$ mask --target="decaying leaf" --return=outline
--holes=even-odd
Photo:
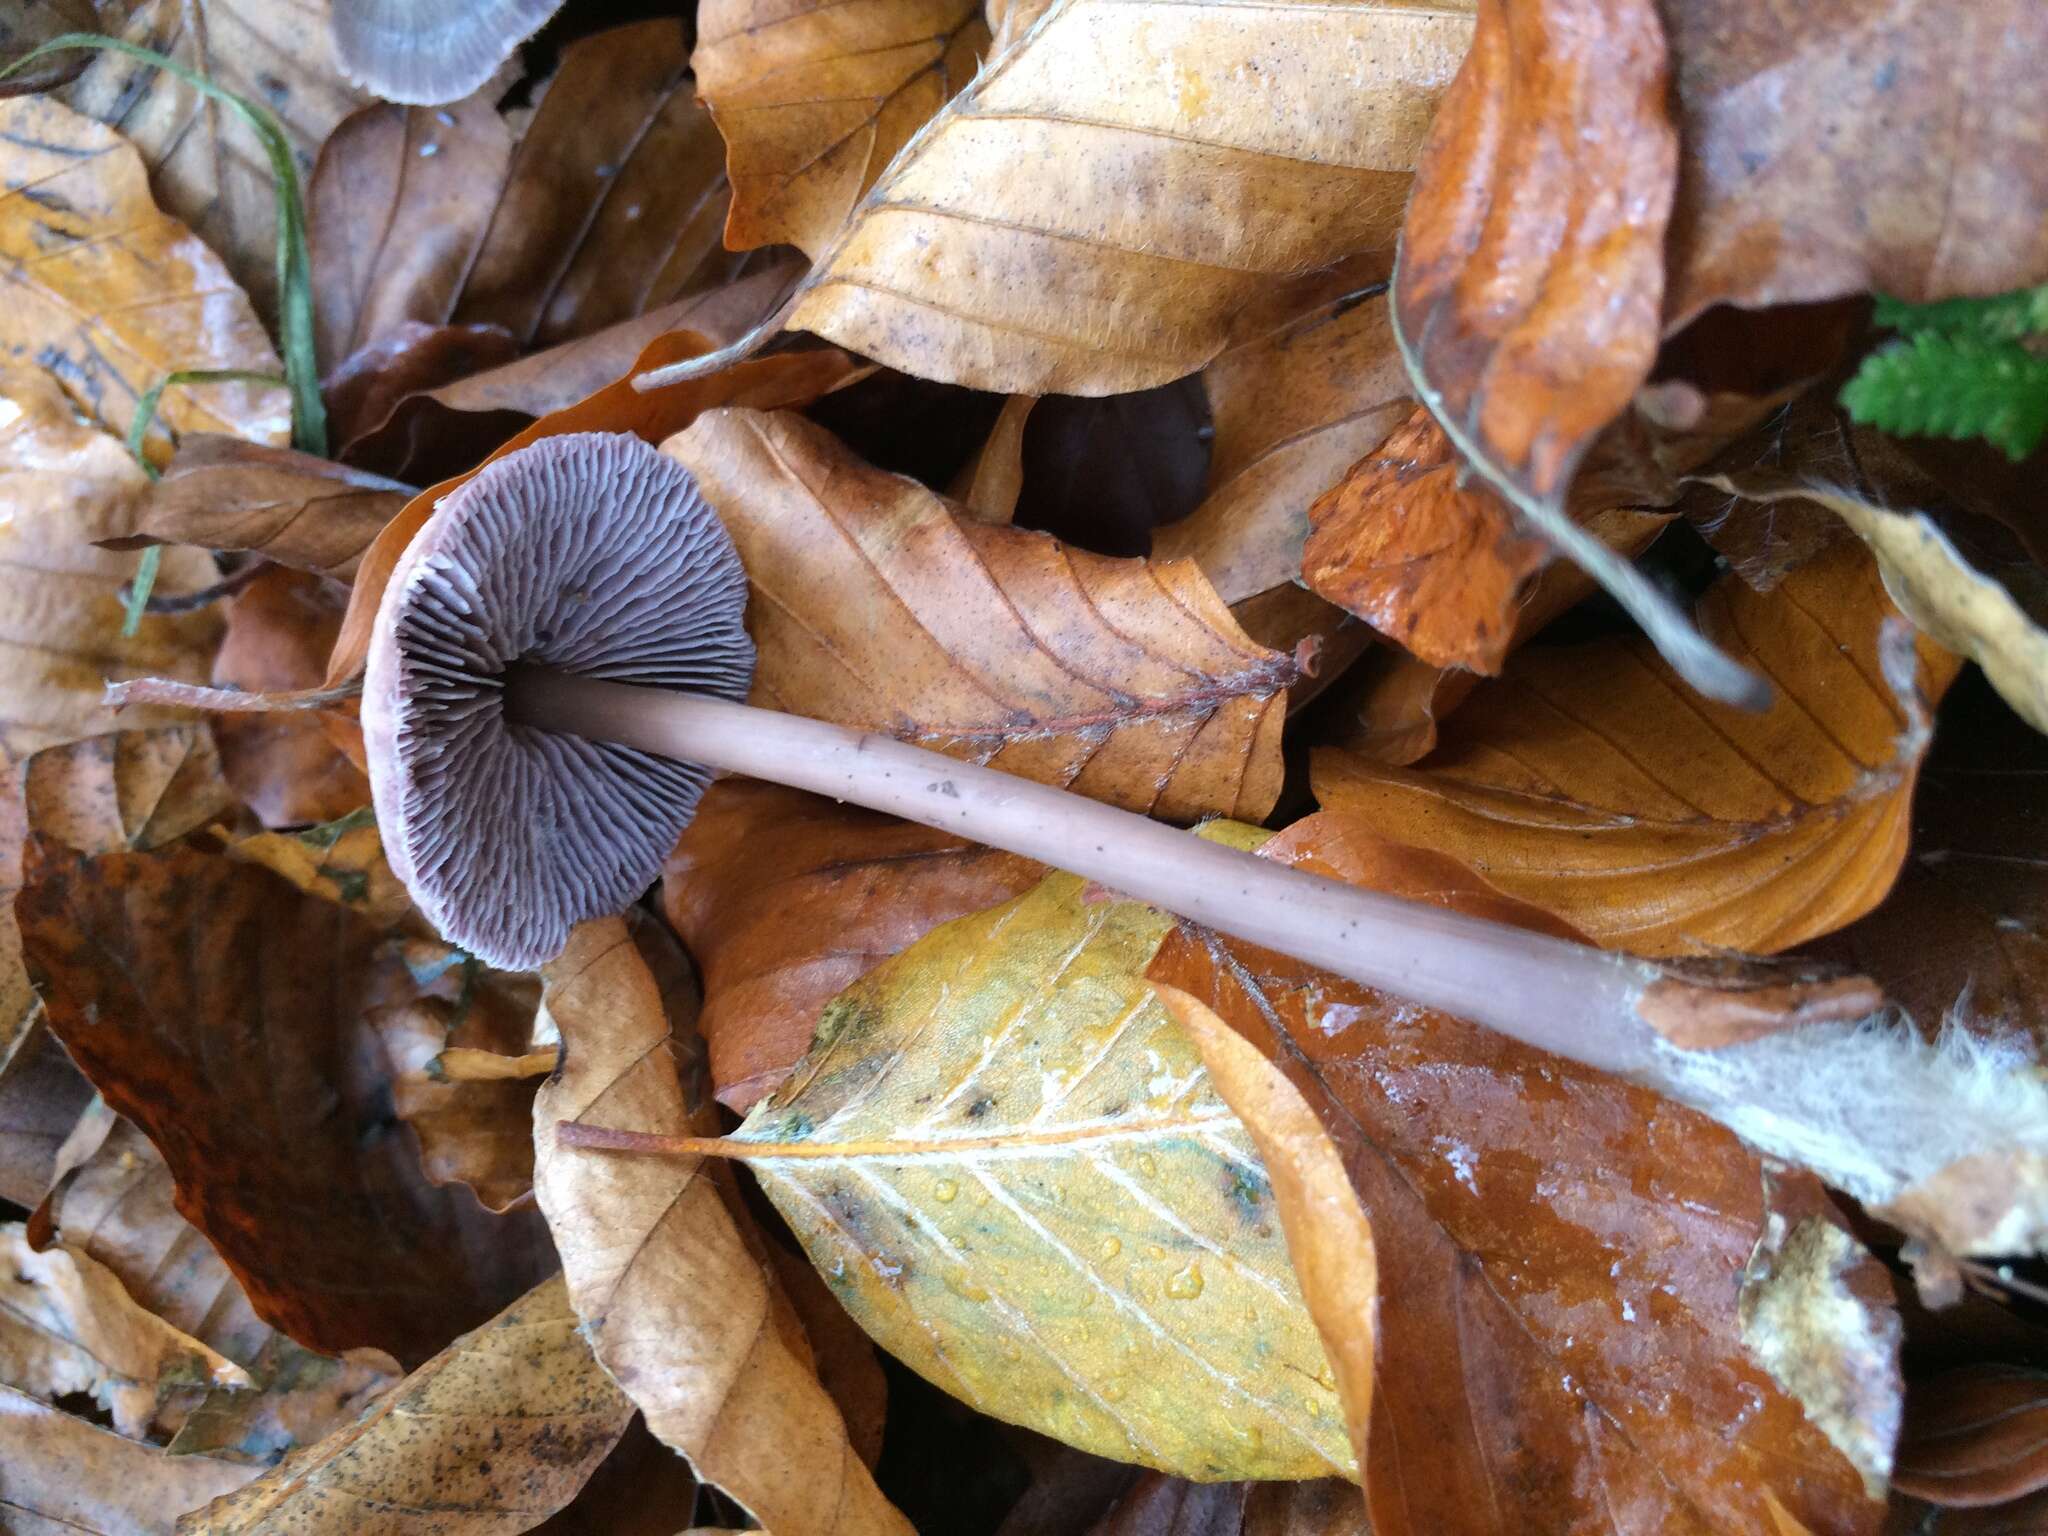
[[[735,250],[782,242],[818,255],[899,149],[970,78],[989,45],[989,31],[975,0],[859,0],[851,5],[809,0],[709,0],[698,9],[698,40],[690,60],[699,88],[725,139],[734,198],[724,237]]]
[[[1672,217],[1666,316],[1675,327],[1714,304],[1781,305],[1876,290],[1914,301],[2003,291],[2048,280],[2048,166],[2040,156],[2026,61],[2048,47],[2048,16],[2025,0],[1991,0],[1962,14],[1932,0],[1841,0],[1821,6],[1759,7],[1732,0],[1680,0],[1664,8],[1672,42],[1679,132],[1687,148]]]
[[[1893,1484],[1901,1491],[1936,1504],[1963,1508],[2003,1504],[2048,1486],[2048,1374],[2020,1366],[1989,1364],[1959,1368],[1911,1385]]]
[[[1766,1224],[1761,1164],[1725,1129],[1646,1092],[1272,954],[1190,930],[1168,937],[1149,973],[1204,1000],[1280,1066],[1313,1106],[1344,1157],[1374,1233],[1383,1297],[1365,1482],[1375,1536],[1563,1530],[1710,1533],[1759,1530],[1767,1491],[1818,1531],[1875,1532],[1885,1514],[1856,1469],[1744,1349],[1735,1283]],[[1385,841],[1358,823],[1326,812],[1296,824],[1261,847],[1261,855],[1386,891],[1565,934],[1555,919],[1495,891],[1443,856]],[[1794,1175],[1783,1184],[1825,1199],[1808,1178]]]
[[[1310,503],[1393,431],[1407,412],[1409,384],[1394,346],[1385,297],[1386,259],[1377,252],[1308,282],[1306,294],[1290,290],[1247,313],[1239,328],[1247,335],[1216,357],[1201,374],[1213,416],[1215,434],[1205,496],[1191,516],[1160,531],[1152,546],[1155,557],[1195,559],[1225,602],[1234,604],[1300,578]]]
[[[84,1393],[110,1413],[120,1433],[144,1439],[155,1417],[160,1394],[175,1387],[252,1386],[243,1369],[136,1303],[113,1273],[85,1253],[60,1246],[37,1252],[20,1224],[0,1225],[0,1381],[48,1400]]]
[[[532,1106],[538,1082],[532,1075],[491,1075],[476,1070],[455,1078],[440,1069],[442,1054],[451,1048],[475,1052],[510,1068],[527,1032],[507,1029],[512,1022],[479,1005],[462,1008],[431,997],[372,1010],[369,1017],[392,1064],[393,1108],[420,1138],[423,1171],[432,1183],[467,1185],[488,1211],[501,1212],[524,1200],[531,1190],[533,1169]]]
[[[578,1328],[563,1279],[551,1278],[416,1369],[357,1422],[296,1453],[254,1482],[179,1521],[180,1536],[250,1536],[273,1532],[436,1536],[451,1531],[497,1536],[529,1530],[570,1501],[627,1428],[633,1407],[594,1359]]]
[[[277,202],[264,145],[239,113],[208,99],[182,79],[132,56],[108,52],[89,55],[86,70],[65,95],[70,107],[115,129],[139,151],[158,200],[223,258],[234,278],[268,315],[277,309]],[[326,0],[120,0],[99,6],[100,29],[163,55],[216,85],[263,106],[276,118],[303,177],[311,169],[314,153],[340,119],[369,99],[340,76],[329,39]]]
[[[1060,0],[940,112],[867,194],[800,297],[790,322],[911,374],[1010,393],[1104,394],[1158,385],[1200,367],[1227,345],[1234,317],[1272,283],[1390,243],[1429,117],[1472,33],[1465,8],[1353,0],[1314,9],[1290,3],[1159,5],[1121,0]]]
[[[1701,626],[1714,641],[1774,678],[1779,700],[1768,713],[1753,715],[1696,698],[1638,638],[1524,650],[1443,728],[1436,752],[1417,768],[1391,768],[1332,749],[1315,759],[1318,801],[1366,822],[1382,834],[1446,853],[1503,891],[1560,915],[1602,943],[1646,954],[1780,950],[1853,921],[1884,898],[1904,858],[1911,791],[1930,733],[1923,700],[1936,700],[1956,673],[1956,659],[1931,644],[1886,643],[1882,626],[1892,612],[1870,558],[1849,544],[1800,568],[1769,598],[1727,576],[1701,600]]]
[[[1087,898],[1083,880],[1062,873],[1008,904],[945,925],[861,979],[826,1008],[812,1053],[777,1094],[757,1105],[732,1140],[850,1310],[891,1352],[965,1402],[1094,1452],[1202,1479],[1343,1475],[1354,1467],[1333,1374],[1290,1267],[1272,1186],[1244,1129],[1211,1087],[1199,1053],[1152,996],[1141,975],[1172,920],[1136,903]]]
[[[961,519],[919,483],[867,467],[822,429],[791,415],[714,410],[665,446],[692,473],[736,542],[750,577],[749,627],[758,648],[755,703],[870,729],[1128,807],[1182,820],[1208,813],[1258,817],[1270,810],[1279,789],[1278,741],[1293,663],[1248,640],[1193,566],[1089,557],[1041,534]]]
[[[674,1134],[692,1126],[695,1106],[677,1069],[675,1030],[687,1031],[695,1003],[685,972],[678,1017],[665,1014],[663,992],[621,920],[607,919],[582,924],[545,975],[544,1013],[560,1031],[564,1061],[535,1100],[535,1192],[562,1257],[571,1299],[594,1353],[640,1410],[656,1436],[688,1457],[701,1478],[730,1493],[769,1530],[837,1536],[908,1536],[909,1526],[876,1489],[834,1405],[815,1377],[803,1332],[722,1190],[699,1159],[626,1157],[559,1144],[555,1128],[560,1121]]]
[[[758,781],[726,779],[711,786],[663,872],[663,911],[689,948],[704,980],[705,1000],[699,1023],[717,1099],[742,1113],[783,1080],[808,1047],[825,1004],[849,984],[941,923],[1019,895],[1044,874],[1033,862],[882,815]]]
[[[16,902],[29,970],[42,989],[52,1027],[111,1106],[144,1128],[177,1179],[179,1209],[218,1247],[264,1319],[307,1346],[336,1350],[369,1344],[416,1361],[534,1280],[531,1231],[423,1184],[411,1144],[382,1124],[380,1073],[360,1014],[382,983],[371,958],[378,934],[364,919],[259,867],[181,844],[151,853],[116,852],[89,858],[43,843],[29,883]],[[332,1200],[337,1186],[357,1192],[347,1203]]]
[[[256,1467],[199,1455],[180,1457],[101,1428],[11,1388],[0,1386],[0,1457],[8,1468],[4,1486],[0,1486],[0,1519],[25,1536],[165,1536],[170,1519],[237,1488],[259,1473]]]
[[[104,425],[117,433],[126,431],[142,395],[176,370],[235,369],[277,374],[282,367],[254,312],[216,256],[176,219],[158,211],[136,149],[117,134],[45,97],[0,100],[0,128],[9,149],[0,178],[0,255],[7,267],[7,302],[0,306],[0,354],[54,373],[69,394]],[[161,399],[159,418],[174,431],[226,431],[260,442],[282,441],[290,425],[284,390],[244,382],[172,388]],[[151,437],[160,458],[165,438],[160,430]]]
[[[0,364],[0,502],[9,514],[0,524],[0,750],[17,757],[44,747],[113,729],[115,720],[101,697],[107,679],[152,674],[203,683],[220,620],[210,612],[145,616],[133,637],[123,637],[119,588],[134,573],[134,558],[91,547],[91,541],[124,524],[128,502],[146,492],[148,482],[115,438],[80,420],[54,379],[39,371]],[[201,590],[217,579],[212,561],[198,550],[170,550],[161,562],[156,590],[167,595]],[[168,720],[162,712],[137,711],[121,721],[140,728]]]

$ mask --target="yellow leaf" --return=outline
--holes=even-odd
[[[297,832],[262,832],[224,843],[225,851],[234,859],[256,864],[283,876],[301,891],[320,896],[357,911],[381,928],[393,926],[413,909],[410,896],[384,858],[380,830],[367,807],[334,822]]]
[[[1060,0],[941,111],[873,187],[806,287],[790,322],[914,375],[1003,392],[1104,394],[1156,386],[1198,368],[1226,345],[1234,316],[1277,278],[1302,274],[1360,252],[1390,248],[1429,120],[1473,33],[1463,4],[1360,0],[1311,5],[1292,0]]]
[[[0,364],[0,751],[14,756],[112,729],[115,717],[101,702],[105,681],[148,674],[204,684],[221,620],[213,613],[144,616],[136,635],[124,639],[118,589],[134,573],[136,557],[93,548],[90,541],[121,529],[126,501],[146,491],[147,480],[115,439],[82,421],[48,374]],[[166,595],[198,591],[218,579],[212,560],[199,549],[171,549],[163,557],[156,590]],[[123,714],[122,725],[142,727],[178,718],[162,712],[136,710]],[[10,304],[0,305],[0,332],[7,326]]]
[[[154,203],[140,156],[120,135],[46,97],[0,100],[0,130],[8,145],[0,210],[0,260],[7,272],[6,302],[0,305],[0,350],[48,368],[110,431],[126,433],[140,396],[175,370],[220,369],[281,373],[281,365],[250,303],[209,248]],[[235,382],[168,389],[161,400],[160,419],[176,431],[218,431],[264,442],[281,441],[289,431],[289,400],[283,389]]]
[[[1186,820],[1213,813],[1257,820],[1271,809],[1281,784],[1280,735],[1292,662],[1247,638],[1191,563],[1109,559],[1068,548],[1048,535],[960,518],[920,483],[870,468],[821,428],[792,414],[725,409],[707,412],[663,447],[691,470],[735,541],[752,583],[748,622],[759,652],[754,703],[864,728],[1140,811]]]
[[[942,926],[827,1005],[810,1058],[731,1138],[850,1311],[892,1353],[968,1404],[1095,1453],[1205,1480],[1355,1474],[1335,1378],[1295,1279],[1269,1179],[1244,1128],[1211,1086],[1198,1051],[1154,998],[1142,974],[1173,920],[1145,905],[1092,897],[1080,878],[1059,873],[1011,903]]]
[[[560,1029],[564,1063],[536,1099],[535,1193],[562,1258],[570,1294],[596,1355],[630,1395],[656,1436],[688,1457],[701,1479],[721,1487],[778,1536],[910,1536],[910,1526],[883,1498],[851,1444],[841,1416],[815,1376],[802,1330],[701,1158],[624,1156],[560,1144],[557,1122],[674,1134],[690,1128],[694,1102],[685,1092],[661,987],[619,918],[581,924],[545,974],[544,1013]],[[685,1032],[696,1001],[684,966],[677,1006]]]
[[[699,91],[726,139],[733,202],[726,228],[726,242],[733,250],[786,242],[815,255],[829,244],[852,208],[907,140],[971,77],[990,39],[976,0],[708,0],[698,10],[698,42],[690,60]]]
[[[1503,892],[1563,917],[1602,944],[1648,954],[1782,950],[1843,925],[1873,908],[1889,890],[1906,850],[1911,790],[1931,733],[1925,710],[1956,674],[1956,659],[1930,645],[1915,652],[1893,614],[1867,553],[1847,542],[1799,569],[1769,596],[1725,576],[1700,603],[1704,634],[1772,679],[1777,699],[1768,712],[1750,713],[1699,698],[1637,636],[1522,651],[1443,728],[1437,750],[1418,768],[1392,768],[1334,748],[1317,754],[1313,777],[1318,800],[1394,840],[1448,854]],[[1888,616],[1898,644],[1884,643]]]
[[[1355,1457],[1363,1464],[1370,1421],[1378,1304],[1377,1264],[1371,1227],[1336,1146],[1301,1093],[1274,1064],[1198,999],[1171,987],[1155,983],[1154,990],[1167,1011],[1196,1044],[1214,1086],[1250,1135],[1270,1178],[1294,1270],[1335,1374]]]
[[[561,1276],[546,1281],[478,1329],[460,1337],[402,1381],[357,1422],[294,1454],[258,1480],[178,1522],[181,1536],[225,1536],[290,1531],[299,1536],[430,1536],[458,1528],[468,1536],[508,1536],[528,1529],[569,1502],[624,1433],[634,1409],[593,1357],[581,1335]]]

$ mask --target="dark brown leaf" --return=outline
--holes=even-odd
[[[1963,1368],[1911,1386],[1893,1483],[1903,1493],[1941,1505],[1970,1507],[2005,1504],[2048,1486],[2048,1373],[2016,1366],[1990,1364]]]

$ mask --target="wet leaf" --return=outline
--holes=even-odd
[[[239,112],[222,110],[181,79],[132,56],[104,52],[91,55],[85,71],[64,97],[72,108],[111,127],[139,150],[157,200],[225,259],[228,270],[267,316],[277,309],[277,202],[264,146]],[[278,121],[302,175],[311,169],[315,151],[340,119],[370,98],[341,78],[329,41],[325,0],[303,0],[285,7],[253,0],[117,0],[99,7],[99,29],[163,55],[220,87],[267,107]]]
[[[119,590],[134,571],[134,558],[91,547],[91,541],[123,522],[125,502],[144,493],[148,483],[116,439],[79,420],[49,375],[0,365],[0,501],[13,514],[0,524],[0,750],[14,756],[114,728],[114,715],[102,702],[106,679],[150,674],[203,682],[220,621],[209,612],[145,617],[132,637],[122,637]],[[156,590],[167,595],[200,591],[217,579],[213,562],[198,550],[172,550],[160,566]],[[171,717],[146,709],[124,717],[122,724],[148,726]]]
[[[1185,930],[1169,936],[1148,974],[1198,996],[1277,1064],[1316,1109],[1343,1156],[1374,1232],[1384,1307],[1365,1483],[1376,1536],[1565,1529],[1705,1533],[1761,1529],[1765,1491],[1821,1531],[1876,1531],[1884,1513],[1857,1471],[1745,1348],[1734,1285],[1767,1222],[1760,1161],[1722,1128],[1649,1093],[1272,954]],[[1561,933],[1557,920],[1498,893],[1443,856],[1387,842],[1361,824],[1327,812],[1291,826],[1259,852],[1349,882]],[[1810,1178],[1791,1176],[1780,1187],[1821,1207],[1826,1197]],[[1853,1333],[1874,1321],[1862,1305],[1842,1318]],[[1849,1280],[1864,1284],[1874,1262],[1861,1256]]]
[[[241,1533],[374,1533],[378,1536],[461,1531],[493,1536],[529,1530],[570,1501],[626,1430],[633,1408],[590,1354],[560,1276],[550,1279],[419,1367],[354,1424],[295,1454],[253,1483],[178,1521],[181,1536],[237,1536]]]
[[[1701,601],[1701,625],[1712,639],[1775,679],[1779,702],[1760,716],[1697,699],[1637,637],[1523,651],[1443,728],[1437,750],[1417,768],[1389,768],[1337,750],[1319,754],[1315,774],[1318,800],[1391,836],[1448,854],[1502,891],[1562,916],[1602,943],[1646,954],[1780,950],[1854,921],[1888,892],[1906,853],[1908,804],[1930,729],[1921,698],[1936,699],[1955,675],[1956,660],[1933,645],[1886,644],[1881,627],[1892,614],[1871,559],[1852,545],[1807,564],[1767,597],[1726,576]]]
[[[1674,60],[1679,131],[1688,147],[1672,216],[1666,313],[1673,326],[1720,302],[1761,308],[1875,290],[1913,301],[1998,292],[2048,280],[2048,170],[2037,151],[2024,60],[2048,46],[2048,16],[2022,0],[2001,0],[1973,9],[1965,26],[1940,3],[1864,0],[1779,10],[1722,0],[1681,0],[1665,8]]]
[[[1140,977],[1171,920],[1137,903],[1089,899],[1079,877],[1056,874],[1014,901],[943,926],[866,976],[827,1007],[811,1054],[784,1087],[755,1107],[732,1141],[852,1313],[891,1352],[964,1402],[1096,1453],[1200,1478],[1341,1475],[1353,1466],[1331,1370],[1291,1269],[1271,1186],[1246,1131],[1212,1088],[1199,1055]]]
[[[560,1029],[565,1059],[535,1101],[535,1192],[563,1258],[571,1298],[597,1357],[644,1414],[650,1429],[772,1530],[833,1536],[907,1535],[909,1527],[880,1494],[851,1445],[837,1409],[817,1381],[803,1333],[720,1183],[698,1159],[625,1157],[561,1145],[554,1130],[559,1121],[675,1134],[697,1122],[673,1051],[689,1034],[695,991],[673,953],[662,961],[667,974],[682,978],[667,996],[620,919],[583,923],[545,975],[544,1015]]]
[[[792,415],[712,411],[665,447],[691,470],[733,537],[751,578],[750,627],[759,651],[753,702],[880,732],[1124,806],[1169,817],[1265,815],[1279,790],[1278,743],[1292,663],[1245,638],[1192,565],[1104,559],[1069,549],[1045,535],[958,518],[922,485],[865,466],[825,431]]]
[[[860,0],[852,6],[812,0],[710,0],[697,12],[698,40],[690,60],[699,88],[725,139],[734,200],[724,236],[735,250],[785,242],[815,255],[829,244],[854,206],[902,146],[974,74],[990,35],[975,0]]]
[[[171,1518],[231,1491],[257,1474],[258,1468],[203,1456],[177,1456],[99,1428],[23,1393],[0,1385],[0,1453],[9,1469],[6,1484],[0,1491],[0,1516],[21,1536],[165,1536]]]
[[[181,844],[151,853],[114,852],[90,859],[47,845],[16,905],[30,972],[42,989],[52,1027],[110,1105],[142,1127],[163,1154],[177,1182],[179,1210],[217,1246],[263,1318],[303,1344],[332,1351],[369,1344],[416,1361],[532,1279],[536,1260],[526,1228],[424,1187],[412,1147],[383,1123],[381,1070],[360,1015],[381,983],[371,959],[377,933],[364,919],[261,868]]]
[[[53,1402],[70,1394],[86,1394],[112,1415],[117,1430],[135,1439],[148,1436],[161,1394],[174,1387],[218,1385],[250,1386],[246,1371],[138,1305],[111,1271],[86,1254],[59,1245],[37,1252],[19,1223],[0,1225],[0,1381]]]
[[[711,1078],[718,1100],[741,1112],[779,1084],[808,1048],[823,1007],[849,984],[941,923],[1016,896],[1043,876],[1042,866],[913,824],[764,782],[727,778],[711,786],[663,872],[663,910],[701,970],[706,996],[698,1027],[708,1047]]]
[[[951,102],[868,193],[806,287],[790,322],[911,374],[1010,393],[1104,394],[1151,387],[1197,369],[1229,343],[1233,318],[1272,283],[1390,243],[1430,114],[1472,33],[1461,5],[1441,9],[1353,0],[1311,14],[1289,4],[1159,5],[1063,0]]]
[[[1300,578],[1310,504],[1356,461],[1381,443],[1407,413],[1410,386],[1393,343],[1385,294],[1386,260],[1378,254],[1348,264],[1248,313],[1240,328],[1246,336],[1213,360],[1202,373],[1216,432],[1203,501],[1187,519],[1161,530],[1153,545],[1154,556],[1194,558],[1225,601],[1234,604]]]
[[[1894,1480],[1902,1492],[1944,1506],[1971,1507],[2008,1503],[2048,1485],[2048,1374],[2018,1366],[1991,1364],[1960,1368],[1912,1385]]]
[[[172,372],[203,369],[281,373],[281,365],[259,321],[219,261],[184,225],[157,209],[137,151],[116,133],[46,97],[0,100],[0,128],[10,147],[0,183],[8,195],[0,205],[0,250],[11,267],[9,301],[0,311],[0,351],[54,373],[71,396],[111,431],[124,434],[142,396]],[[280,389],[238,382],[180,387],[163,394],[158,417],[173,431],[225,431],[263,442],[282,442],[289,428],[287,395]],[[155,431],[152,452],[161,458],[165,439]]]

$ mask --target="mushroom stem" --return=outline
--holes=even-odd
[[[518,667],[507,675],[506,715],[515,723],[610,742],[819,793],[918,822],[1079,874],[1139,900],[1366,985],[1472,1020],[1520,1041],[1600,1069],[1648,1079],[1657,1076],[1659,1034],[1638,1008],[1647,993],[1671,979],[1649,962],[1363,889],[1283,866],[1083,797],[898,742],[807,718],[686,694],[612,683],[541,668]]]

